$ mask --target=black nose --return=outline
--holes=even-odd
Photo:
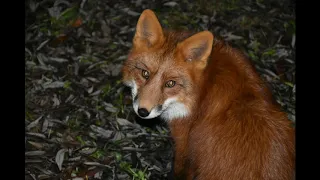
[[[138,114],[142,117],[147,117],[149,114],[148,110],[144,108],[139,108],[138,110]]]

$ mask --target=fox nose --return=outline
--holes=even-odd
[[[148,110],[144,108],[139,108],[138,110],[138,114],[142,117],[147,117],[149,114]]]

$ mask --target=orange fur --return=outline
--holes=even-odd
[[[242,53],[219,40],[215,39],[211,33],[207,31],[196,33],[168,31],[162,29],[152,10],[145,10],[140,17],[137,26],[137,30],[134,40],[134,45],[123,68],[123,81],[134,80],[137,84],[140,101],[150,111],[156,104],[162,104],[168,97],[178,97],[179,102],[184,104],[189,113],[187,116],[170,120],[168,122],[175,145],[175,151],[174,174],[177,179],[222,180],[293,180],[295,169],[295,141],[294,130],[291,126],[287,116],[274,101],[271,93],[248,60]],[[169,89],[161,86],[172,77],[177,77],[176,80],[182,85]],[[149,80],[141,78],[139,68],[147,68],[151,75]],[[145,67],[135,68],[140,62]]]

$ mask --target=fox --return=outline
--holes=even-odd
[[[286,114],[275,100],[270,89],[267,84],[259,75],[247,56],[242,52],[216,36],[208,30],[199,31],[201,32],[177,30],[162,27],[155,13],[150,9],[145,9],[139,16],[132,42],[132,46],[122,68],[122,83],[131,89],[133,111],[139,118],[146,119],[160,118],[168,125],[174,144],[173,179],[200,180],[291,180],[295,178],[295,130]]]

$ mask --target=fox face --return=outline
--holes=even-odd
[[[206,64],[212,48],[213,36],[210,32],[206,31],[191,35],[188,33],[164,31],[154,13],[149,10],[145,10],[141,15],[138,21],[135,35],[133,41],[133,46],[124,65],[122,70],[123,78],[123,83],[131,88],[133,101],[133,109],[138,116],[144,119],[151,119],[159,116],[165,120],[171,120],[185,117],[189,115],[196,101],[196,95],[198,90],[197,86],[201,81],[201,76]]]
[[[157,61],[154,59],[150,60],[147,55],[142,55],[135,60],[133,59],[131,60],[133,64],[128,64],[130,69],[128,69],[130,72],[130,79],[123,82],[130,87],[132,91],[133,105],[134,110],[141,118],[146,119],[154,118],[161,115],[161,117],[168,120],[175,118],[183,117],[187,115],[189,110],[188,105],[185,101],[184,97],[186,97],[189,89],[187,87],[189,82],[187,77],[181,77],[173,67],[169,61],[161,63],[157,66],[152,66],[150,62]]]
[[[126,64],[125,71],[127,71],[126,79],[123,83],[130,87],[131,87],[133,102],[133,108],[137,115],[144,119],[149,119],[154,118],[160,115],[164,119],[169,120],[175,118],[180,118],[188,115],[192,101],[191,99],[185,98],[192,93],[191,78],[184,73],[187,69],[173,61],[174,56],[162,56],[155,52],[146,52],[130,58]]]

